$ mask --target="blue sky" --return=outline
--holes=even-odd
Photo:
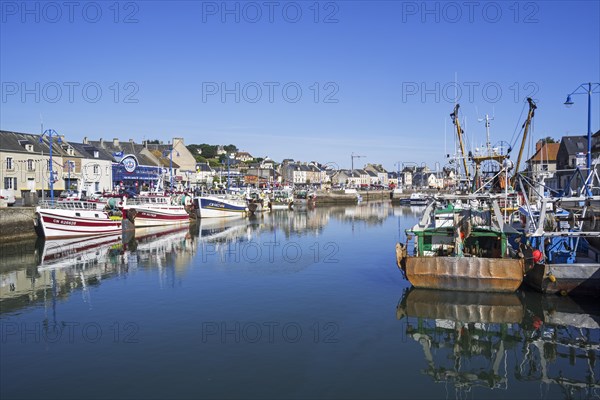
[[[361,1],[317,2],[167,2],[153,1],[121,2],[77,2],[71,9],[62,2],[2,2],[0,41],[1,129],[35,133],[40,132],[40,120],[72,141],[81,141],[83,137],[128,140],[184,138],[187,143],[234,144],[256,156],[313,160],[349,168],[351,152],[366,156],[356,163],[377,162],[394,171],[396,162],[446,165],[445,152],[453,152],[454,132],[449,116],[453,107],[455,85],[459,88],[463,124],[473,148],[485,141],[485,127],[477,120],[487,113],[495,116],[491,126],[492,142],[510,141],[525,115],[525,98],[531,94],[539,104],[532,131],[534,138],[587,133],[587,96],[574,96],[575,105],[569,110],[562,105],[567,95],[583,82],[600,82],[600,6],[598,1],[476,2],[470,7],[463,2]],[[594,95],[592,102],[592,130],[600,128],[600,95]]]

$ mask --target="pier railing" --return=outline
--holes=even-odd
[[[43,200],[38,203],[40,208],[60,209],[77,210],[95,210],[102,209],[105,204],[98,202],[76,201],[67,201],[47,200]]]

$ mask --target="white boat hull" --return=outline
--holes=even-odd
[[[97,235],[95,236],[117,234],[122,232],[122,220],[110,219],[107,213],[99,210],[77,210],[53,208],[43,208],[39,207],[36,211],[36,218],[35,222],[38,229],[38,233],[47,238],[63,238],[84,236]]]
[[[195,199],[194,202],[198,210],[199,210],[200,218],[211,218],[228,217],[244,215],[248,210],[246,203],[243,201],[238,201],[233,199],[229,199],[210,196],[203,196]]]
[[[188,213],[183,206],[148,206],[134,205],[136,206],[126,207],[128,219],[133,222],[136,228],[139,227],[162,226],[188,224],[190,221]],[[131,210],[135,210],[134,215],[129,214]]]

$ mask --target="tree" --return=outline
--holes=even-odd
[[[227,145],[223,146],[223,148],[226,152],[230,154],[230,153],[234,153],[238,152],[238,148],[234,145],[232,144]]]
[[[200,154],[202,153],[198,153],[198,150],[202,151],[200,145],[194,144],[190,144],[185,147],[195,156]]]
[[[203,157],[207,158],[213,158],[217,156],[217,152],[218,146],[214,145],[204,144],[204,143],[200,145],[202,152]]]
[[[540,140],[544,143],[557,143],[555,139],[549,136],[543,139]]]

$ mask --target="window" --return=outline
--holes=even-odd
[[[11,157],[7,157],[6,160],[6,169],[8,170],[12,170],[14,169],[13,160]]]
[[[51,162],[49,158],[47,161],[47,169],[50,170],[51,166]]]
[[[93,167],[93,173],[94,175],[99,174],[100,170],[100,168],[98,164],[94,164]]]
[[[17,185],[17,178],[5,177],[4,180],[4,189],[16,189]]]
[[[99,151],[94,151],[93,156],[94,154],[94,158],[98,158],[99,156]]]
[[[29,171],[33,171],[35,170],[34,161],[33,159],[28,159],[27,162],[27,170]]]

